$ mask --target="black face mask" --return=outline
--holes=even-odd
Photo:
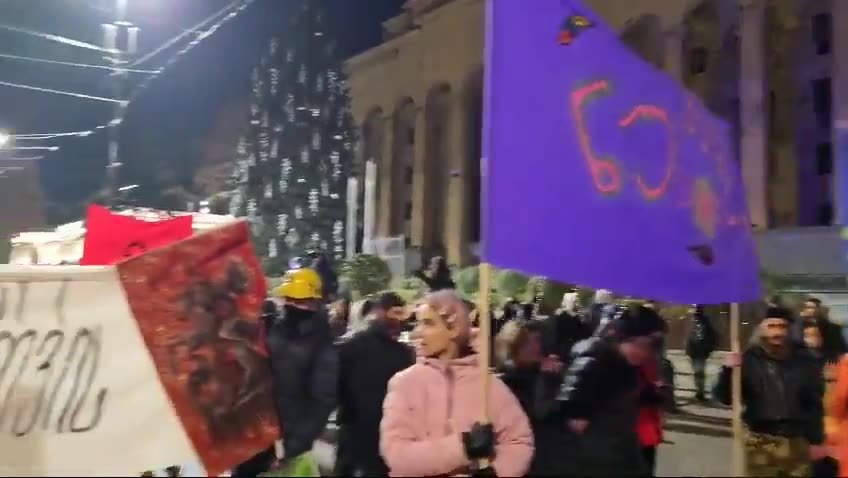
[[[290,322],[294,324],[299,323],[305,320],[311,319],[315,314],[315,312],[296,307],[289,305],[285,305],[284,308],[285,315],[284,316],[287,322]]]

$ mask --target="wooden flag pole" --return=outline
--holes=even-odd
[[[733,463],[732,476],[741,477],[746,476],[746,467],[744,449],[744,431],[741,418],[742,400],[742,372],[741,367],[737,367],[732,370],[732,415],[733,437]],[[730,305],[730,340],[731,352],[735,354],[740,353],[740,311],[738,302]]]
[[[481,397],[482,401],[480,423],[485,424],[490,423],[490,387],[491,377],[490,373],[491,341],[490,299],[491,295],[491,265],[483,261],[479,266],[478,316],[478,322],[479,326],[477,339],[479,348],[478,357],[481,376]],[[478,460],[478,469],[484,469],[490,466],[489,459]]]
[[[490,302],[491,292],[491,265],[485,262],[480,264],[479,271],[478,309],[479,325],[478,335],[479,351],[479,362],[481,377],[481,384],[482,388],[481,393],[482,400],[481,415],[481,423],[485,424],[490,422],[489,405],[490,383],[490,364],[491,352],[490,348],[491,340]]]

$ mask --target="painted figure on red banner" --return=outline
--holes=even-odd
[[[176,370],[177,357],[181,348],[186,348],[190,359],[195,365],[189,376],[188,385],[191,394],[205,411],[207,418],[217,424],[214,428],[225,425],[220,421],[232,410],[249,400],[265,386],[257,381],[257,374],[262,358],[262,352],[254,348],[261,329],[259,322],[243,320],[239,315],[238,303],[243,294],[248,293],[249,277],[243,263],[234,260],[230,262],[223,280],[217,281],[199,278],[188,287],[183,297],[184,313],[181,320],[190,320],[193,325],[190,333],[171,344],[172,367]],[[219,380],[217,372],[231,366],[227,364],[236,364],[240,370],[239,379],[234,383]]]

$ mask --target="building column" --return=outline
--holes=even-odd
[[[683,46],[683,26],[681,21],[664,29],[664,69],[670,76],[681,82],[684,65],[683,62],[684,55]]]
[[[416,247],[425,247],[426,231],[427,223],[426,218],[428,214],[426,200],[428,171],[426,166],[427,162],[426,154],[427,150],[426,145],[427,140],[426,133],[426,122],[425,107],[417,106],[415,114],[414,150],[412,195],[411,246]]]
[[[468,133],[468,119],[467,102],[462,94],[456,94],[450,106],[449,119],[450,128],[445,132],[447,139],[448,167],[450,174],[444,176],[448,182],[446,212],[445,217],[440,220],[445,220],[444,237],[448,263],[461,266],[467,262],[467,246],[469,226],[469,209],[467,205],[467,195],[470,188],[471,172],[467,170],[467,159],[468,149],[466,145]]]
[[[834,184],[833,194],[834,216],[834,222],[843,225],[848,225],[848,2],[842,0],[832,1],[832,30],[833,34],[832,47],[832,117],[833,127],[832,131]]]
[[[768,166],[767,158],[768,150],[768,118],[766,54],[765,35],[766,17],[765,2],[761,0],[740,0],[741,11],[740,24],[740,63],[741,67],[739,88],[740,92],[741,140],[741,170],[752,224],[758,228],[768,228],[767,184]]]
[[[382,135],[381,156],[378,165],[379,196],[378,201],[377,237],[387,237],[393,234],[393,225],[397,222],[393,219],[396,214],[396,197],[397,185],[393,179],[396,175],[394,170],[399,167],[394,149],[394,119],[391,114],[382,119]]]

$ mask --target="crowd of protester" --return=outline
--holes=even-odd
[[[664,414],[676,411],[673,368],[664,351],[669,328],[656,303],[618,303],[610,291],[598,291],[590,304],[582,304],[576,291],[565,294],[560,309],[546,315],[537,305],[510,300],[489,316],[493,339],[488,348],[495,371],[484,394],[477,336],[481,319],[470,302],[461,299],[453,290],[453,282],[443,260],[436,258],[421,275],[432,291],[417,304],[408,304],[394,292],[354,304],[322,289],[322,276],[304,267],[289,272],[265,313],[277,411],[285,431],[281,447],[270,448],[232,471],[234,476],[254,476],[270,469],[272,473],[301,464],[335,409],[338,431],[335,476],[654,476],[663,436]],[[718,328],[703,306],[693,305],[686,315],[689,326],[684,346],[694,374],[696,402],[731,404],[731,370],[741,366],[746,458],[749,476],[840,476],[839,459],[848,453],[844,423],[848,418],[848,371],[841,328],[828,319],[826,306],[812,297],[796,312],[773,299],[743,354],[729,354],[712,384],[706,364],[721,342]],[[328,295],[338,300],[327,305]]]

